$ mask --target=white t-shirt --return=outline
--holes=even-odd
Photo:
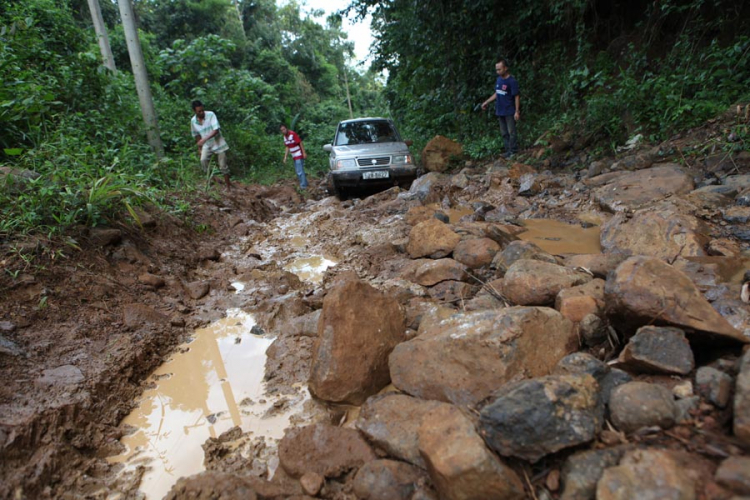
[[[198,136],[203,137],[214,130],[220,130],[220,126],[216,114],[210,111],[205,111],[205,115],[201,124],[195,114],[191,120],[191,132],[194,137]],[[213,153],[221,153],[229,150],[228,146],[220,131],[219,133],[204,143],[204,148],[208,148]]]

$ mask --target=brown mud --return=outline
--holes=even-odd
[[[400,275],[410,261],[399,247],[412,228],[402,220],[408,209],[424,205],[396,188],[369,197],[340,202],[316,187],[310,199],[301,198],[290,184],[267,187],[236,185],[235,189],[202,195],[189,219],[146,209],[142,215],[143,228],[113,221],[111,233],[85,229],[71,235],[75,246],[35,238],[2,242],[0,250],[0,322],[0,498],[140,498],[162,498],[179,477],[205,470],[219,474],[237,472],[274,481],[283,492],[288,480],[277,468],[276,446],[285,429],[319,421],[352,428],[359,408],[327,406],[311,399],[306,387],[318,317],[326,291],[341,277],[353,273],[405,303],[410,295]],[[491,190],[476,182],[461,190],[438,189],[427,205],[444,211],[452,223],[470,222],[476,197],[506,210],[513,223],[526,227],[518,236],[557,256],[600,253],[600,225],[612,217],[574,186],[575,174],[569,171],[548,183],[549,196],[545,205],[516,196],[517,187],[505,179]],[[722,458],[707,435],[727,426],[727,411],[705,412],[704,421],[713,422],[696,441],[668,432],[638,436],[634,439],[694,450],[715,461]],[[748,264],[747,258],[695,257],[694,265],[714,269],[719,280],[737,287]],[[561,465],[553,459],[541,462],[525,480],[539,486]],[[329,498],[353,498],[345,476],[339,490],[331,486]],[[690,147],[691,137],[680,137],[670,145],[681,151]],[[625,438],[608,430],[613,445]],[[706,138],[702,128],[692,138],[696,143]],[[731,438],[721,434],[715,440],[732,443]],[[514,167],[498,159],[500,170]],[[697,172],[712,168],[687,165]]]

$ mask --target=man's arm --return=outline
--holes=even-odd
[[[488,104],[496,100],[497,96],[496,92],[495,94],[494,92],[489,98],[482,103],[482,106],[481,106],[484,111],[488,105]]]
[[[520,118],[520,94],[515,95],[515,111],[514,118],[517,122]]]
[[[305,159],[306,159],[306,154],[302,141],[300,141],[299,144],[300,149],[302,153],[302,158]]]
[[[215,129],[208,133],[205,137],[201,138],[198,135],[198,145],[201,146],[206,142],[212,138],[219,134],[220,130],[219,129]]]

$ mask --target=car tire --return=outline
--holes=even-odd
[[[348,198],[339,185],[336,182],[331,174],[329,174],[327,180],[327,190],[330,195],[336,196],[339,200],[344,201]]]

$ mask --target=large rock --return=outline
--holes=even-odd
[[[389,393],[371,398],[362,406],[356,426],[374,445],[383,450],[390,456],[406,461],[422,468],[427,468],[419,452],[418,439],[418,430],[426,415],[438,408],[451,405],[436,401],[428,401],[396,393]]]
[[[462,241],[453,249],[453,258],[457,261],[465,265],[470,269],[474,269],[489,265],[495,256],[500,250],[500,245],[490,238],[476,238]]]
[[[445,257],[452,252],[460,240],[460,236],[450,229],[448,225],[436,219],[430,219],[414,226],[410,232],[407,251],[411,258],[415,259],[421,257],[440,258]]]
[[[599,396],[599,385],[591,375],[555,375],[509,384],[493,395],[491,403],[483,408],[480,415],[480,431],[490,447],[503,456],[512,456],[535,462],[547,455],[568,447],[579,445],[593,440],[600,430],[603,421],[604,407]]]
[[[606,469],[597,485],[596,494],[596,500],[620,500],[649,499],[696,500],[695,481],[689,472],[670,451],[648,449],[628,452],[618,466]]]
[[[288,430],[280,442],[278,450],[280,466],[291,476],[297,478],[307,473],[315,473],[327,477],[337,477],[345,473],[377,458],[375,454],[367,443],[356,430],[349,429],[323,424],[316,424]]]
[[[413,181],[409,191],[409,196],[417,199],[425,203],[438,201],[439,197],[438,188],[441,182],[446,176],[442,174],[434,172],[430,172]]]
[[[707,340],[712,339],[733,342],[747,343],[748,339],[728,323],[704,298],[689,278],[669,265],[658,259],[638,256],[630,258],[624,262],[608,277],[605,287],[605,295],[609,311],[618,321],[614,323],[621,327],[635,328],[649,324],[671,325],[694,330],[693,336],[697,339]]]
[[[462,146],[458,143],[441,135],[437,135],[427,143],[422,152],[422,164],[427,171],[434,172],[445,172],[449,167],[452,158],[457,159],[461,157],[463,153]]]
[[[686,375],[694,369],[694,358],[693,353],[683,331],[672,327],[662,327],[646,326],[640,328],[630,340],[620,355],[619,360],[627,370],[644,373],[661,373],[681,375]]]
[[[733,431],[736,437],[742,441],[748,446],[750,446],[750,350],[747,350],[740,361],[740,368],[736,380],[734,401],[733,406],[734,412]]]
[[[323,400],[340,403],[361,404],[368,396],[376,393],[389,383],[388,357],[394,347],[405,338],[405,323],[404,316],[397,301],[363,282],[350,279],[332,289],[323,301],[323,310],[318,325],[318,334],[313,350],[312,366],[309,383],[311,393]]]
[[[428,260],[415,269],[413,281],[423,286],[432,286],[443,281],[451,280],[452,281],[462,281],[467,279],[467,269],[465,265],[452,259],[445,258],[436,260]]]
[[[481,438],[476,432],[472,421],[455,408],[448,407],[436,409],[424,419],[419,429],[419,447],[426,464],[429,474],[442,497],[451,500],[506,500],[523,498],[524,493],[523,485],[515,472],[504,464],[486,448]]]
[[[605,307],[604,296],[604,291],[605,281],[601,279],[596,278],[582,285],[566,288],[560,291],[555,298],[555,309],[559,311],[567,318],[576,323],[582,322],[585,316],[592,315],[600,316]]]
[[[531,242],[520,240],[516,240],[511,242],[504,248],[502,252],[498,253],[493,260],[492,267],[498,270],[498,274],[503,275],[517,260],[525,259],[536,260],[556,264],[557,262],[556,258],[543,250],[535,244]]]
[[[460,405],[472,405],[488,396],[501,385],[520,376],[536,377],[548,374],[559,360],[577,349],[577,340],[572,323],[551,308],[513,307],[504,309],[459,313],[437,323],[417,337],[396,347],[390,357],[391,378],[395,386],[406,393],[422,398],[450,402]]]
[[[592,277],[588,274],[551,263],[537,260],[523,259],[516,261],[507,271],[504,278],[504,294],[512,302],[519,305],[549,305],[554,304],[556,296],[564,289],[576,286],[591,281]]]
[[[618,176],[609,182],[593,191],[593,198],[605,209],[613,212],[624,211],[631,211],[673,195],[687,194],[695,188],[692,177],[676,164],[667,164],[662,166],[637,171]]]
[[[665,387],[644,382],[634,381],[616,387],[610,395],[609,406],[612,421],[617,428],[625,432],[634,432],[642,427],[657,426],[665,429],[674,426],[677,410],[671,391]]]
[[[420,489],[424,489],[423,483],[427,481],[427,474],[421,469],[405,463],[391,460],[376,460],[365,464],[357,473],[353,482],[353,489],[357,499],[368,500],[411,500],[415,492]]]
[[[659,258],[670,262],[679,256],[687,257],[707,255],[704,249],[709,240],[707,236],[710,232],[704,223],[695,217],[679,213],[669,207],[661,207],[656,209],[639,211],[629,219],[619,214],[603,224],[601,234],[601,244],[605,252],[632,255],[646,255]]]

